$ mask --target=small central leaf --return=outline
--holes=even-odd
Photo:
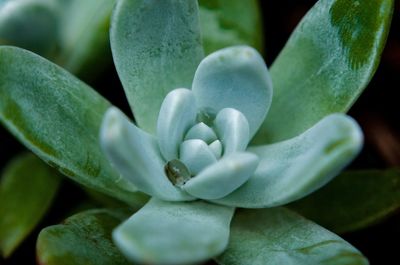
[[[187,167],[186,168],[185,164],[180,161],[176,159],[169,161],[165,166],[165,172],[168,178],[174,185],[179,186],[179,187],[183,185],[191,178],[191,174]]]

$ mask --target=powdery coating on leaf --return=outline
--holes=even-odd
[[[135,190],[129,182],[120,178],[119,174],[113,170],[100,148],[98,135],[102,118],[104,113],[110,104],[92,89],[59,67],[32,53],[18,48],[5,46],[0,48],[0,120],[16,137],[41,158],[81,184],[94,188],[130,203],[135,201]]]
[[[220,254],[226,247],[229,236],[229,225],[234,212],[233,208],[215,205],[199,201],[197,202],[166,202],[154,198],[140,210],[116,229],[113,234],[115,242],[124,254],[132,261],[139,261],[143,263],[168,265],[186,264],[195,261],[204,261],[213,256]]]
[[[308,13],[299,24],[271,68],[271,75],[274,86],[274,95],[273,102],[270,112],[253,142],[258,144],[275,142],[288,139],[303,132],[322,118],[331,113],[347,111],[355,101],[371,79],[377,67],[387,36],[393,9],[393,0],[378,0],[374,1],[366,0],[353,1],[335,0],[320,0]]]
[[[168,92],[179,87],[185,87],[190,88],[195,70],[203,56],[199,28],[197,12],[197,0],[165,0],[161,1],[153,0],[143,1],[137,0],[123,1],[118,2],[113,14],[111,32],[111,45],[115,64],[129,102],[135,114],[136,119],[141,128],[149,132],[155,133],[157,118],[162,101]]]
[[[243,210],[237,211],[232,223],[230,239],[229,244],[225,252],[220,256],[216,258],[217,263],[221,265],[274,265],[278,264],[297,265],[307,265],[311,264],[330,265],[367,265],[368,261],[364,258],[360,252],[338,236],[319,226],[284,208],[270,208],[272,209],[254,210]]]

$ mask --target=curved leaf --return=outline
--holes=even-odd
[[[272,209],[252,210],[245,210],[237,211],[232,222],[231,234],[228,247],[224,253],[215,259],[219,265],[274,265],[278,264],[293,265],[307,265],[311,264],[328,265],[365,265],[369,263],[363,255],[348,243],[338,236],[319,226],[284,208],[270,208]]]
[[[344,112],[348,110],[369,82],[377,68],[387,36],[393,10],[393,0],[357,0],[320,0],[302,20],[282,51],[271,67],[271,75],[274,87],[273,103],[270,111],[254,142],[258,144],[283,140],[296,136],[310,127],[323,117],[333,112]]]
[[[30,52],[14,47],[0,47],[0,121],[25,145],[45,161],[76,181],[82,184],[123,200],[134,205],[136,200],[141,200],[141,196],[133,191],[137,189],[128,182],[120,178],[119,174],[112,169],[100,148],[99,135],[100,126],[103,115],[110,104],[92,89],[62,69],[46,60]]]
[[[158,115],[162,101],[169,91],[178,88],[190,88],[195,71],[203,55],[199,31],[197,0],[120,0],[117,4],[112,17],[111,38],[111,45],[115,64],[129,102],[139,126],[149,132],[154,133]]]
[[[263,49],[263,38],[261,13],[258,0],[249,0],[245,1],[241,0],[199,0],[200,10],[200,22],[202,34],[203,46],[207,54],[226,47],[234,45],[248,45],[254,47],[261,52]]]
[[[173,265],[193,263],[206,260],[221,253],[225,248],[227,244],[229,236],[229,225],[235,209],[216,205],[200,201],[196,202],[167,202],[158,200],[153,198],[150,202],[116,229],[113,234],[115,243],[129,259],[147,264],[154,264]]]
[[[119,223],[125,219],[128,215],[122,211],[112,210],[100,209],[98,210],[91,210],[77,214],[65,220],[62,224],[48,227],[42,230],[39,235],[37,243],[37,251],[38,263],[44,265],[75,265],[79,264],[92,265],[126,265],[130,264],[122,255],[113,243],[111,239],[111,235],[112,231]]]
[[[112,164],[120,173],[122,177],[128,180],[132,183],[141,191],[161,199],[174,201],[189,200],[193,199],[190,195],[173,185],[166,175],[164,167],[165,163],[162,158],[156,139],[152,136],[134,125],[121,111],[112,106],[105,114],[100,135],[102,147],[109,160]]]
[[[262,57],[255,49],[247,46],[234,46],[220,50],[209,55],[202,60],[196,71],[193,81],[192,89],[198,104],[199,110],[209,116],[214,117],[221,110],[225,108],[234,108],[242,113],[246,117],[249,124],[250,134],[250,138],[254,135],[262,123],[270,107],[273,92],[272,85],[268,70]]]
[[[343,114],[332,114],[323,119],[314,126],[299,136],[292,139],[274,144],[250,148],[247,150],[259,156],[260,163],[253,176],[242,186],[232,193],[216,202],[226,205],[247,208],[263,208],[283,205],[306,196],[326,184],[354,159],[361,149],[363,141],[363,135],[357,123],[349,117]]]
[[[8,257],[29,234],[34,228],[45,214],[57,192],[60,181],[59,175],[40,160],[32,154],[24,154],[15,159],[5,168],[0,181],[0,252],[3,257]]]
[[[337,177],[330,183],[318,191],[303,199],[289,205],[290,208],[304,215],[310,219],[337,233],[344,233],[364,228],[379,221],[400,209],[400,171],[396,169],[384,171],[378,170],[352,171],[346,172]]]

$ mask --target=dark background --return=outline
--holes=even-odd
[[[400,81],[400,16],[399,1],[397,1],[391,29],[387,44],[383,54],[381,63],[371,83],[350,111],[350,115],[354,117],[360,124],[366,134],[366,141],[364,149],[361,155],[350,167],[355,168],[387,168],[400,166],[400,144],[399,101],[398,92]],[[300,20],[316,1],[304,0],[284,0],[276,1],[260,0],[263,9],[265,40],[265,58],[268,65],[270,65],[284,45],[291,32]],[[364,230],[343,235],[343,237],[360,250],[370,260],[371,264],[400,264],[400,242],[400,213],[398,212],[380,223]],[[64,213],[74,208],[77,203],[86,195],[70,181],[65,180],[52,208],[40,225],[42,227],[58,223],[65,217]],[[102,94],[128,113],[128,106],[117,76],[114,69],[110,67],[96,82],[89,82],[92,86],[99,90]],[[25,150],[7,131],[0,126],[0,169],[15,155]],[[38,228],[7,262],[0,259],[0,264],[34,264],[35,256],[34,246],[39,229]]]

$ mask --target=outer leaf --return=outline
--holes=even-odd
[[[200,23],[202,31],[203,46],[207,54],[220,49],[233,45],[248,45],[254,47],[260,51],[263,49],[262,28],[261,12],[260,12],[258,0],[249,0],[245,1],[241,0],[199,0],[200,8]]]
[[[149,132],[155,132],[157,118],[162,101],[168,92],[176,88],[183,87],[190,88],[195,71],[203,55],[199,31],[197,8],[197,0],[122,0],[117,3],[112,19],[111,36],[111,45],[115,64],[129,102],[134,112],[136,120],[141,127]]]
[[[302,20],[271,68],[271,75],[274,86],[274,94],[272,107],[263,125],[256,136],[255,143],[275,142],[293,137],[306,130],[323,117],[333,112],[344,112],[348,110],[366,86],[372,77],[377,67],[387,36],[393,10],[393,0],[357,0],[320,0]]]
[[[65,220],[62,224],[48,227],[41,231],[38,238],[37,245],[37,255],[39,264],[48,265],[75,265],[79,264],[92,265],[126,265],[130,264],[121,254],[112,242],[111,237],[112,229],[128,216],[124,213],[119,211],[102,209],[98,210],[91,210],[77,214]]]
[[[111,52],[109,42],[109,27],[112,10],[116,1],[114,0],[69,0],[65,5],[62,15],[60,30],[60,52],[55,61],[69,71],[81,75],[86,75],[90,76],[93,72],[97,71],[106,64],[111,64]]]
[[[49,164],[58,168],[61,172],[82,184],[133,204],[140,198],[134,193],[135,189],[129,182],[123,180],[111,167],[100,149],[99,139],[98,135],[103,114],[110,104],[92,89],[59,67],[32,53],[13,47],[0,47],[0,121],[25,145]]]
[[[328,265],[356,265],[368,264],[368,261],[364,258],[360,252],[338,236],[286,209],[282,208],[270,208],[272,209],[254,210],[244,210],[237,212],[233,220],[232,224],[230,240],[227,250],[220,256],[215,259],[221,265],[273,265],[277,264],[294,265],[307,265],[311,264]]]
[[[202,261],[219,254],[224,250],[227,244],[229,236],[229,226],[234,210],[235,209],[216,205],[200,201],[196,202],[176,202],[172,203],[158,200],[153,198],[149,203],[114,231],[114,239],[116,244],[129,259],[149,264],[172,264],[174,265],[192,263]]]
[[[59,7],[60,6],[55,0],[21,0],[17,1],[13,0],[0,1],[0,45],[13,45],[25,48],[45,56],[50,56],[51,52],[54,52],[56,45],[59,19],[58,21]]]
[[[400,209],[400,171],[397,169],[384,171],[377,170],[363,171],[352,171],[344,173],[336,178],[327,186],[307,197],[290,205],[290,208],[297,211],[327,228],[339,233],[347,232],[363,228],[379,221]]]
[[[50,206],[59,186],[60,179],[57,173],[32,154],[26,154],[13,160],[5,169],[1,179],[0,186],[0,252],[3,257],[8,257],[34,228],[44,215]]]
[[[363,136],[358,124],[351,118],[343,114],[331,114],[302,134],[292,139],[274,144],[251,148],[247,150],[256,154],[260,157],[260,163],[254,174],[245,184],[235,191],[217,202],[226,205],[247,208],[262,208],[283,205],[306,196],[327,183],[352,161],[359,152],[362,146]]]

